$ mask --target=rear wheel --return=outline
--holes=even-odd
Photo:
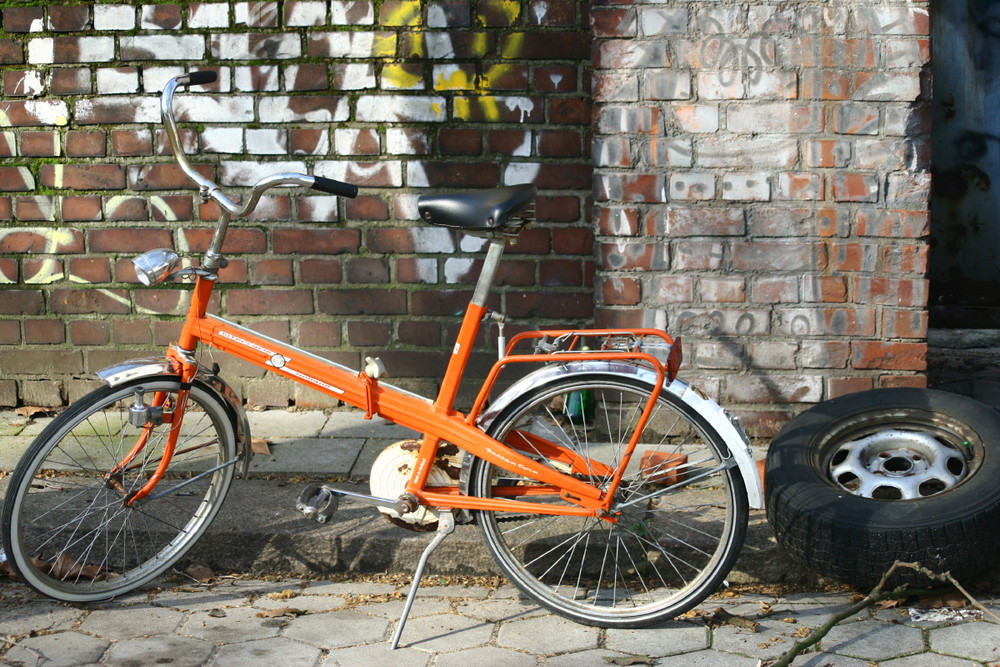
[[[642,627],[685,613],[713,592],[728,573],[742,545],[748,516],[746,490],[736,467],[725,467],[726,447],[721,437],[676,395],[663,390],[628,464],[615,499],[622,514],[613,523],[596,518],[503,512],[478,512],[478,522],[487,545],[505,575],[528,596],[555,612],[581,623],[606,627]],[[564,378],[518,398],[493,421],[487,433],[533,459],[601,488],[607,486],[611,471],[619,466],[638,419],[651,394],[648,384],[614,375],[588,374]],[[541,492],[538,482],[476,459],[470,478],[470,493],[480,497],[511,497],[535,503],[571,505],[554,494],[531,494],[532,487]],[[573,454],[559,454],[545,443],[552,443]],[[574,454],[587,462],[566,463]]]
[[[151,378],[121,386],[100,388],[71,406],[39,435],[12,474],[3,509],[3,539],[8,558],[24,581],[43,594],[61,600],[78,602],[105,599],[129,592],[167,570],[197,541],[219,510],[233,477],[236,451],[234,431],[228,412],[210,392],[196,385],[191,388],[175,453],[164,477],[146,498],[126,505],[126,496],[142,487],[159,464],[171,425],[168,421],[177,403],[180,382],[166,378]],[[152,428],[146,444],[120,473],[108,475],[131,451],[142,431],[129,423],[129,409],[140,389],[147,403],[164,407],[165,422]]]

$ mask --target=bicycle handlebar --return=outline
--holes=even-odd
[[[253,186],[250,196],[244,205],[237,204],[224,194],[216,183],[197,172],[182,149],[173,108],[173,96],[178,86],[202,85],[215,82],[218,74],[211,71],[197,71],[173,77],[164,88],[161,100],[161,116],[173,152],[178,164],[187,176],[198,185],[203,197],[217,202],[230,217],[241,218],[253,211],[263,193],[270,188],[282,186],[296,186],[307,187],[325,193],[351,198],[357,197],[358,186],[323,177],[294,173],[277,174],[263,178]]]

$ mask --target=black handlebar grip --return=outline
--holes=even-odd
[[[357,196],[359,190],[358,186],[318,176],[314,176],[314,182],[311,188],[315,190],[344,197],[353,198]]]
[[[188,74],[188,85],[201,85],[213,83],[218,79],[217,73],[213,71],[196,71]]]

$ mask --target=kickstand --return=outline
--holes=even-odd
[[[425,549],[419,560],[407,598],[396,629],[391,641],[390,649],[396,649],[409,613],[417,593],[422,576],[424,568],[430,555],[445,538],[455,530],[455,521],[451,510],[444,510],[439,512],[437,533]]]

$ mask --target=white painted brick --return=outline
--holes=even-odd
[[[642,9],[641,14],[642,35],[649,36],[684,33],[687,29],[688,15],[687,9]]]
[[[178,119],[187,122],[249,122],[254,120],[254,98],[249,96],[188,95],[184,97],[177,97],[174,102],[175,112]]]
[[[360,136],[363,130],[355,129],[345,128],[343,129],[337,129],[334,134],[334,140],[335,152],[341,155],[355,155],[355,147]]]
[[[441,97],[388,95],[384,96],[361,96],[357,103],[356,119],[362,122],[442,122],[446,120],[446,100]]]
[[[346,161],[324,161],[316,163],[314,174],[350,183],[362,184],[378,176],[380,181],[386,181],[389,187],[399,187],[403,186],[402,177],[402,164],[397,161],[382,161],[371,163],[362,163]]]
[[[715,198],[715,180],[712,174],[697,172],[682,172],[671,174],[668,195],[670,200],[709,200]]]
[[[280,154],[288,154],[288,142],[287,131],[283,129],[246,129],[246,146],[247,152],[251,155]]]
[[[280,21],[278,2],[274,1],[266,2],[240,2],[235,5],[234,10],[235,23],[255,27],[273,27],[278,25]]]
[[[386,151],[391,154],[412,155],[424,155],[430,152],[430,143],[426,134],[420,131],[407,128],[386,128]]]
[[[259,120],[264,123],[275,122],[342,122],[349,119],[349,104],[345,98],[323,98],[323,105],[314,101],[318,98],[307,96],[273,96],[259,99]]]
[[[105,5],[95,4],[93,8],[93,22],[95,30],[104,31],[122,31],[134,29],[136,24],[136,9],[134,5],[121,4],[117,5]]]
[[[243,131],[241,128],[233,127],[208,127],[201,133],[202,144],[202,148],[205,152],[238,154],[244,152]]]
[[[36,71],[24,71],[18,83],[13,92],[15,95],[29,97],[36,97],[44,94],[44,86],[43,73],[40,69]]]
[[[736,174],[724,174],[723,179],[722,198],[726,200],[741,201],[768,201],[771,197],[770,183],[767,173],[740,173]]]
[[[342,65],[334,65],[335,77],[338,89],[345,90],[352,90],[371,89],[376,87],[377,81],[372,63],[350,63]]]
[[[417,203],[420,195],[413,193],[395,193],[392,198],[392,209],[397,219],[404,220],[421,220]]]
[[[719,107],[712,105],[681,105],[673,108],[674,116],[682,130],[689,133],[713,133],[718,131],[720,124]]]
[[[301,1],[289,6],[290,8],[287,12],[285,23],[288,26],[318,26],[326,24],[326,1],[321,1],[311,0],[309,1]]]
[[[414,249],[418,253],[426,253],[430,254],[439,253],[449,254],[455,252],[455,236],[450,230],[438,227],[423,226],[410,228],[410,234]]]
[[[190,6],[190,13],[188,21],[188,27],[193,29],[216,28],[222,28],[229,27],[229,6],[227,2],[196,3]]]
[[[324,55],[333,58],[366,58],[374,55],[375,34],[368,32],[359,33],[351,32],[314,34],[312,38],[313,42],[325,44]]]
[[[104,118],[108,110],[119,109],[122,116],[130,118],[125,122],[142,123],[160,123],[160,112],[159,97],[133,96],[104,96],[80,99],[75,106],[74,120],[78,123],[85,124],[97,122],[107,122]]]
[[[115,69],[103,68],[98,70],[96,75],[97,87],[98,94],[118,94],[135,93],[139,92],[139,76],[137,70],[129,68],[123,68]]]
[[[307,168],[304,162],[268,162],[264,163],[255,161],[223,161],[220,166],[220,184],[230,186],[249,186],[268,176],[285,172],[307,173]]]
[[[269,92],[278,91],[280,86],[279,77],[281,68],[276,66],[240,67],[234,68],[234,74],[235,86],[237,90],[255,92]]]
[[[330,4],[331,16],[330,23],[333,25],[370,25],[374,23],[374,3],[370,1],[347,1],[333,0]]]
[[[284,59],[300,57],[301,53],[301,42],[296,34],[216,34],[211,37],[211,52],[214,57],[227,60]]]
[[[317,139],[311,148],[298,148],[293,151],[293,155],[328,155],[330,144],[329,132],[326,128],[320,131]]]
[[[166,29],[173,30],[177,30],[181,28],[179,23],[172,26],[165,27],[156,22],[155,19],[157,5],[143,5],[140,12],[139,23],[140,28],[144,30],[162,30]]]
[[[73,62],[108,62],[114,59],[114,37],[76,37],[78,52],[73,58]],[[55,41],[51,38],[35,38],[28,41],[28,63],[33,64],[51,64],[60,59],[55,52]]]
[[[144,67],[142,69],[142,79],[143,89],[148,93],[156,93],[161,92],[170,79],[185,72],[184,68],[175,66],[155,67]]]
[[[123,60],[200,60],[204,58],[205,52],[205,45],[204,38],[199,35],[142,35],[138,36],[124,36],[119,39],[120,48]]]
[[[507,186],[534,182],[538,174],[541,167],[541,163],[523,163],[519,162],[509,164],[503,171],[502,179],[503,185]]]

